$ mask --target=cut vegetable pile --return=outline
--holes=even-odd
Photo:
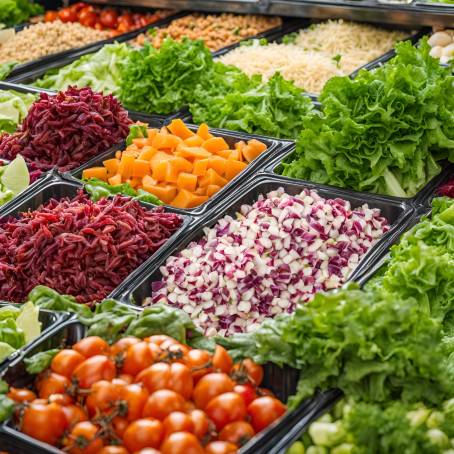
[[[75,295],[79,302],[86,303],[102,300],[132,272],[165,243],[181,224],[182,220],[178,215],[164,212],[162,208],[147,210],[134,200],[120,196],[93,202],[81,191],[72,199],[51,200],[33,211],[20,213],[17,218],[2,219],[0,227],[0,299],[17,302],[23,301],[30,290],[39,284],[45,284],[60,292]]]
[[[305,190],[294,197],[285,193],[282,188],[260,197],[252,206],[242,205],[236,220],[229,216],[220,220],[213,229],[205,229],[205,236],[197,242],[193,242],[176,256],[169,257],[161,270],[163,281],[154,283],[152,300],[144,304],[163,302],[182,309],[210,336],[215,334],[228,335],[257,329],[266,318],[282,313],[293,313],[298,302],[307,302],[315,292],[339,287],[358,264],[361,258],[367,251],[389,228],[387,220],[380,216],[379,210],[365,206],[352,209],[349,202],[339,199],[324,199],[314,191]]]
[[[83,174],[84,179],[96,178],[114,186],[126,183],[135,189],[142,189],[154,195],[164,203],[179,208],[193,208],[205,202],[246,168],[248,164],[268,148],[265,144],[255,139],[237,142],[232,149],[222,137],[215,137],[210,133],[207,124],[201,124],[196,133],[192,131],[180,120],[173,120],[168,126],[159,129],[149,129],[145,126],[132,126],[130,144],[124,152],[116,152],[116,156],[103,162],[103,166],[84,169]]]

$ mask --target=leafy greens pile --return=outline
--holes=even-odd
[[[0,0],[0,23],[4,24],[7,26],[14,26],[26,22],[30,17],[35,16],[44,12],[44,9],[41,5],[37,4],[30,0]]]
[[[322,104],[322,113],[314,112],[303,119],[304,128],[298,138],[296,152],[283,167],[282,173],[287,176],[364,191],[403,197],[411,197],[441,170],[438,161],[448,159],[454,162],[454,78],[450,69],[440,66],[439,61],[429,55],[430,47],[425,38],[417,48],[410,41],[396,44],[397,56],[381,67],[371,71],[362,70],[354,80],[347,77],[335,77],[328,81],[319,98]]]
[[[18,126],[26,116],[31,105],[36,99],[35,95],[27,93],[22,93],[11,90],[0,90],[0,133],[6,132],[11,133],[15,132]]]

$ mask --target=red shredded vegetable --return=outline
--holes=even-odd
[[[127,112],[112,95],[105,96],[100,93],[93,92],[91,88],[86,87],[81,89],[70,87],[64,92],[60,92],[56,95],[42,93],[39,100],[32,105],[19,131],[13,134],[3,134],[0,138],[0,157],[11,160],[20,154],[26,159],[27,163],[34,164],[35,168],[44,171],[56,167],[63,172],[73,169],[128,137],[130,121]]]
[[[80,303],[87,303],[103,299],[131,273],[158,249],[179,227],[182,221],[179,215],[164,212],[162,206],[151,210],[146,209],[138,202],[127,197],[119,196],[94,202],[81,190],[75,198],[53,199],[33,211],[21,213],[18,218],[1,219],[0,228],[0,300],[22,302],[30,291],[38,284],[46,285],[61,293],[74,295]]]
[[[438,189],[437,194],[441,196],[446,196],[452,198],[454,198],[454,178],[453,178]]]

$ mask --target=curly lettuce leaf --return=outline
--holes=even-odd
[[[30,17],[35,16],[44,12],[44,8],[40,5],[30,0],[0,0],[0,22],[8,26],[14,26],[27,21]]]
[[[362,70],[354,80],[347,77],[335,77],[328,81],[319,97],[323,107],[321,114],[311,113],[303,119],[303,129],[297,141],[296,153],[283,165],[282,173],[287,176],[364,191],[410,198],[440,171],[439,161],[446,159],[454,162],[454,77],[448,68],[443,68],[436,59],[429,55],[430,47],[425,38],[417,48],[410,41],[396,44],[397,56],[381,67],[371,71]]]
[[[22,93],[11,90],[0,90],[0,132],[6,132],[11,133],[15,132],[18,126],[26,116],[31,105],[36,99],[35,95],[26,93]]]

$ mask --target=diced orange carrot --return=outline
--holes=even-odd
[[[147,184],[146,189],[144,185],[144,190],[153,194],[166,204],[170,204],[177,194],[177,189],[175,186],[167,185],[156,185],[148,186]]]
[[[209,159],[208,168],[213,168],[220,176],[224,175],[226,168],[227,161],[226,159],[219,156],[214,156],[210,158]]]
[[[189,147],[199,147],[203,144],[204,140],[200,136],[196,135],[194,135],[188,138],[183,141],[184,144]]]
[[[138,159],[150,161],[153,156],[159,151],[149,145],[148,145],[144,147],[143,148],[138,155]]]
[[[237,175],[244,170],[245,167],[247,167],[247,164],[243,162],[231,159],[227,160],[225,176],[228,181],[232,180]]]
[[[199,186],[204,187],[208,186],[209,185],[217,185],[222,187],[226,185],[228,182],[225,178],[221,177],[214,169],[211,168],[207,170],[206,175],[199,180]]]
[[[133,140],[133,144],[137,146],[139,149],[144,147],[144,146],[148,145],[148,138],[136,138],[134,139]]]
[[[249,163],[251,162],[259,156],[259,155],[263,152],[259,150],[262,148],[251,146],[252,145],[247,145],[242,149],[242,153],[244,157]]]
[[[176,157],[169,160],[168,162],[166,174],[165,181],[169,183],[176,183],[180,172],[192,172],[192,164],[184,158]]]
[[[225,140],[221,137],[213,137],[206,140],[205,141],[202,145],[203,149],[204,148],[212,153],[216,153],[223,150],[228,150],[229,146]]]
[[[174,135],[170,134],[166,134],[158,133],[154,138],[152,144],[153,147],[159,150],[167,150],[165,149],[174,150],[181,142],[182,144],[182,139]]]
[[[208,196],[202,196],[196,195],[182,188],[178,193],[178,194],[175,198],[171,203],[172,206],[180,208],[191,208],[195,207],[208,200]]]
[[[212,155],[210,152],[200,147],[195,147],[179,146],[176,153],[181,157],[183,158],[192,159],[202,159],[211,157]]]
[[[171,132],[173,134],[179,137],[184,140],[194,135],[195,135],[184,123],[181,119],[175,119],[171,121],[171,122],[167,127]]]
[[[137,159],[133,162],[133,166],[132,175],[134,177],[143,177],[147,175],[151,175],[151,169],[149,161]]]
[[[107,181],[107,168],[105,167],[94,167],[86,169],[83,172],[82,178],[85,179],[96,178],[105,181]]]
[[[154,168],[154,166],[163,161],[166,161],[173,158],[174,156],[171,154],[166,153],[162,151],[158,151],[158,152],[153,155],[153,156],[150,160],[150,165],[153,170]]]
[[[177,187],[180,189],[185,189],[191,192],[194,192],[196,188],[198,179],[196,175],[194,175],[191,173],[184,172],[180,172],[177,179]]]
[[[119,166],[120,162],[119,159],[113,158],[111,159],[110,159],[103,161],[103,165],[107,168],[107,171],[109,175],[114,175],[117,173]]]
[[[114,175],[116,176],[111,177],[108,179],[108,183],[113,186],[119,185],[122,184],[122,176],[119,174]]]
[[[210,133],[207,124],[203,123],[199,126],[197,133],[197,135],[201,137],[203,140],[207,140],[214,136]]]
[[[123,154],[120,163],[118,171],[122,177],[123,181],[131,177],[133,169],[133,165],[135,158],[132,156],[127,155]]]
[[[204,176],[206,173],[208,167],[209,159],[201,159],[199,160],[195,160],[193,166],[193,174],[197,176]]]
[[[153,166],[152,172],[152,176],[155,180],[160,181],[165,181],[167,172],[168,161],[167,160],[163,160]]]
[[[221,188],[220,186],[216,185],[208,185],[206,188],[206,194],[209,198],[210,197],[220,190]]]

